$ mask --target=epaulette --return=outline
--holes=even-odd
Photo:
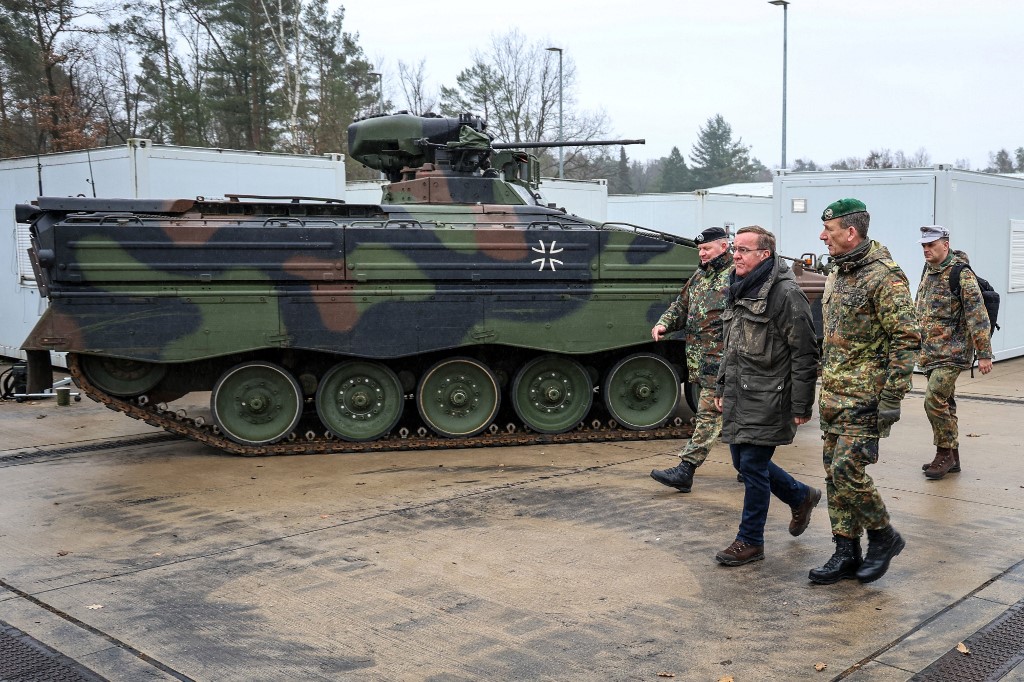
[[[902,271],[900,267],[893,259],[889,258],[880,258],[877,262],[881,263],[891,271],[893,272]]]

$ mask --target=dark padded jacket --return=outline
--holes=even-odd
[[[725,349],[718,377],[717,393],[723,400],[722,441],[730,444],[779,445],[791,443],[796,431],[793,416],[810,417],[814,403],[819,357],[818,348],[809,304],[788,265],[776,254],[770,275],[758,290],[729,303],[723,314]]]

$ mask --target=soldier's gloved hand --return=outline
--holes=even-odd
[[[889,428],[901,418],[901,401],[890,394],[883,392],[879,398],[877,413],[877,427],[881,432]]]

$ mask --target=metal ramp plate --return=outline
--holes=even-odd
[[[912,682],[985,682],[999,680],[1016,666],[1024,662],[1024,599],[1014,605],[963,642],[971,653],[965,654],[954,647],[912,678]]]
[[[104,678],[8,624],[0,621],[0,681],[9,682],[106,682]]]

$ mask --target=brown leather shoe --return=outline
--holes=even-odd
[[[738,566],[764,559],[763,545],[752,545],[736,539],[730,546],[716,554],[716,560],[721,564],[727,566]]]
[[[926,477],[933,480],[937,480],[943,478],[955,466],[956,462],[952,448],[940,448],[935,460],[925,471]]]
[[[792,517],[789,527],[789,533],[793,536],[799,536],[805,531],[809,524],[812,511],[820,501],[822,493],[820,489],[810,488],[803,502],[799,505],[792,508]]]

